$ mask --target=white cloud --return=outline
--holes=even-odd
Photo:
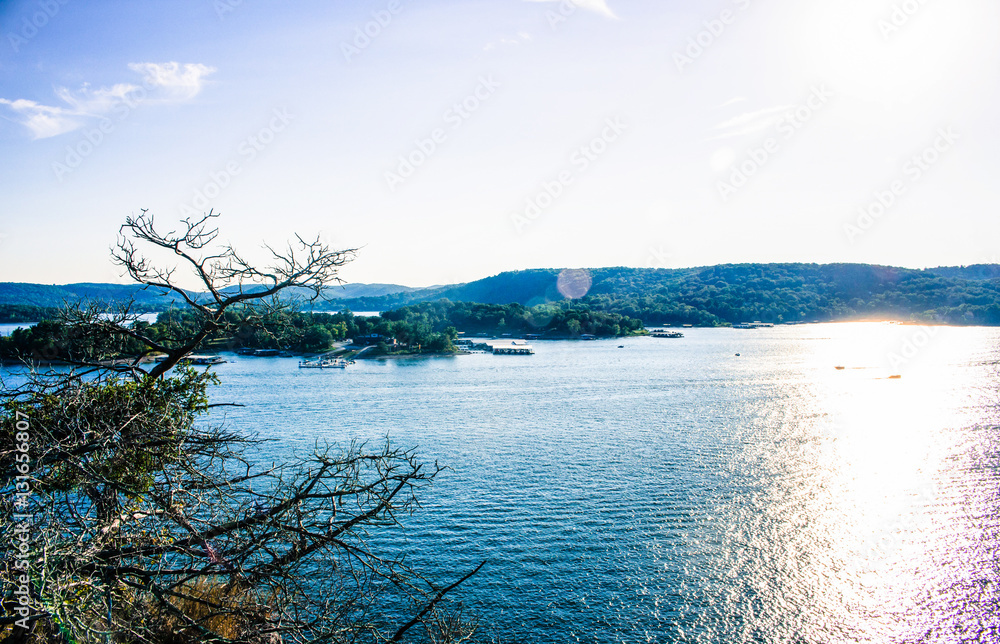
[[[127,103],[131,106],[140,101],[149,101],[159,103],[177,103],[190,100],[199,94],[205,84],[205,77],[217,70],[204,64],[162,63],[133,63],[128,65],[131,70],[143,75],[143,84],[121,83],[94,90],[87,83],[75,91],[62,87],[55,88],[55,94],[65,105],[44,105],[28,99],[11,100],[0,98],[0,103],[14,114],[14,119],[26,127],[35,139],[48,138],[72,131],[86,124],[88,120],[106,117],[118,106]]]
[[[75,118],[72,113],[62,108],[46,106],[26,99],[19,99],[12,101],[0,97],[0,105],[6,105],[15,115],[17,120],[31,131],[33,138],[37,139],[50,137],[74,130],[82,125],[82,120]]]
[[[748,99],[743,96],[736,96],[716,107],[720,108],[747,101]]]
[[[715,140],[736,137],[761,131],[777,123],[783,114],[796,107],[793,105],[782,105],[745,113],[727,120],[715,126],[712,130],[721,130],[721,132],[708,140]]]
[[[56,95],[70,106],[70,112],[77,115],[94,116],[101,116],[108,113],[131,93],[138,89],[138,86],[126,83],[121,83],[108,88],[93,90],[86,84],[77,92],[73,92],[67,88],[55,88]]]
[[[610,18],[618,18],[607,5],[606,0],[568,0],[572,4],[583,9],[604,15]],[[561,2],[566,0],[525,0],[531,2]]]
[[[200,64],[186,64],[182,66],[176,62],[166,63],[130,63],[129,68],[134,71],[143,74],[145,85],[160,89],[173,100],[188,100],[199,94],[205,83],[205,77],[217,70],[215,68]]]
[[[531,35],[523,31],[519,31],[516,38],[502,37],[497,41],[487,43],[483,48],[484,51],[489,51],[494,49],[499,45],[515,46],[531,40]]]

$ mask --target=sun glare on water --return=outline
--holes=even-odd
[[[744,642],[763,637],[777,641],[840,642],[987,641],[996,626],[985,623],[997,600],[996,560],[985,545],[997,526],[995,474],[982,473],[982,489],[967,483],[994,441],[983,427],[984,412],[995,420],[996,394],[980,382],[992,359],[975,353],[987,344],[967,330],[874,323],[825,326],[831,337],[815,339],[800,356],[803,371],[810,376],[795,397],[778,403],[782,419],[762,425],[745,463],[765,463],[758,500],[739,508],[725,550],[731,575],[742,576],[747,596],[759,597],[760,606],[747,605],[742,597],[731,606],[733,620],[746,622]]]

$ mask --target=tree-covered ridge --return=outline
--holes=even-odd
[[[643,271],[632,269],[605,269],[594,272],[595,285],[583,302],[598,310],[609,310],[641,318],[647,323],[731,324],[756,320],[775,323],[797,321],[826,321],[876,317],[955,324],[1000,324],[1000,279],[972,280],[940,276],[933,272],[858,264],[778,264],[724,265],[694,269]]]
[[[178,298],[161,289],[144,287],[140,285],[130,284],[83,283],[60,285],[51,285],[27,283],[0,282],[0,305],[23,305],[50,308],[59,307],[84,300],[96,300],[108,303],[133,301],[133,310],[139,312],[150,312],[159,311],[179,302]]]
[[[586,296],[574,304],[587,306],[592,310],[638,318],[647,324],[723,325],[756,320],[771,322],[844,320],[868,317],[883,317],[937,323],[1000,325],[1000,264],[918,270],[863,264],[785,264],[730,264],[682,269],[616,268],[591,269],[592,286]],[[315,305],[317,309],[336,310],[388,311],[416,304],[441,300],[490,304],[550,305],[568,301],[558,288],[559,269],[533,269],[503,273],[465,284],[414,289],[384,285],[328,286],[323,295],[335,298]],[[42,290],[70,288],[0,284],[0,303],[31,304],[46,301]],[[107,302],[127,293],[118,285],[70,285],[87,288],[88,297]],[[144,292],[141,307],[170,304],[170,299],[152,295],[152,289]]]
[[[40,320],[54,318],[58,313],[58,309],[51,307],[45,307],[30,305],[6,304],[0,304],[0,323],[17,323],[36,322]]]
[[[133,284],[83,283],[59,285],[7,282],[0,282],[0,315],[4,306],[15,305],[54,308],[85,300],[101,301],[108,304],[130,302],[134,312],[158,312],[174,306],[183,306],[183,299],[178,293],[162,288]],[[390,284],[356,284],[347,283],[325,286],[322,290],[324,298],[332,301],[347,298],[398,296],[403,299],[409,292],[420,291],[425,294],[431,289],[422,289]],[[308,290],[292,287],[282,293],[283,297],[308,297]],[[220,293],[227,294],[231,289],[221,288]],[[252,291],[261,287],[251,286],[246,289]],[[190,295],[200,295],[191,290]]]
[[[589,270],[593,286],[578,303],[597,311],[610,312],[641,319],[646,324],[687,324],[711,326],[758,320],[767,322],[826,321],[879,317],[939,323],[995,325],[1000,323],[1000,267],[990,265],[920,270],[862,264],[787,264],[732,264],[681,269],[605,268]],[[557,288],[559,269],[535,269],[505,273],[434,293],[434,297],[458,301],[529,305],[566,300]],[[356,308],[383,309],[396,304],[397,295],[391,300],[369,299],[342,302]]]

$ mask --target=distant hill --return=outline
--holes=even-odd
[[[1000,279],[1000,265],[996,264],[978,264],[974,265],[955,267],[940,267],[924,271],[942,277],[972,280],[987,280]]]
[[[48,285],[24,283],[1,282],[0,287],[0,304],[9,305],[26,305],[42,307],[58,307],[67,302],[77,302],[81,300],[95,300],[105,302],[121,302],[133,299],[140,308],[147,310],[161,310],[169,306],[177,297],[173,295],[165,295],[159,289],[144,289],[140,286],[99,283],[82,283],[62,285]]]
[[[787,264],[737,264],[677,269],[601,268],[588,270],[593,286],[579,302],[592,308],[639,318],[648,324],[679,324],[716,325],[758,320],[768,322],[835,320],[877,317],[958,324],[1000,324],[1000,265],[986,265],[919,270],[864,264]],[[453,301],[530,305],[566,299],[557,288],[559,269],[533,269],[505,273],[461,285],[416,290],[379,298],[343,299],[336,304],[356,310],[388,310],[415,303],[447,299]]]
[[[578,302],[595,310],[617,313],[641,319],[648,324],[679,324],[716,325],[758,320],[767,322],[822,321],[878,317],[942,323],[1000,325],[1000,264],[918,270],[865,264],[784,264],[735,264],[675,269],[653,269],[620,267],[589,269],[591,287]],[[560,269],[532,269],[503,273],[464,284],[418,288],[387,284],[351,284],[329,287],[324,294],[329,301],[311,304],[314,310],[385,311],[416,303],[443,300],[532,306],[566,299],[558,287]],[[110,301],[134,296],[139,305],[155,311],[168,307],[174,299],[149,290],[143,291],[134,286],[105,284],[74,284],[62,286],[0,283],[0,304],[55,306],[84,297]]]
[[[0,282],[0,305],[25,305],[43,307],[58,307],[67,302],[77,302],[81,300],[94,300],[108,303],[134,300],[138,308],[150,311],[160,311],[180,303],[181,299],[178,295],[158,289],[148,288],[130,284],[84,283],[61,285],[47,285],[27,283]],[[395,293],[406,293],[420,289],[390,284],[344,284],[324,289],[324,297],[334,300],[346,298],[381,297]],[[312,294],[304,288],[289,293],[305,297]]]

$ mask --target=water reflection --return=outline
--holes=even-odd
[[[831,329],[830,340],[802,344],[793,362],[800,363],[804,378],[763,384],[763,397],[751,398],[742,409],[748,423],[747,452],[730,463],[735,475],[755,482],[753,493],[721,502],[727,521],[717,553],[716,574],[708,590],[724,594],[721,623],[738,641],[869,642],[997,641],[997,561],[996,380],[981,335],[969,330],[939,329],[930,334],[911,326],[856,324]],[[702,641],[711,641],[719,626],[710,611],[706,612]],[[918,333],[928,341],[902,358],[899,347],[911,346]]]
[[[425,509],[409,518],[405,534],[377,535],[389,545],[406,549],[415,567],[448,575],[490,558],[489,566],[463,588],[462,601],[508,640],[540,642],[685,642],[891,643],[1000,642],[1000,510],[1000,329],[938,329],[876,324],[843,324],[748,330],[687,329],[683,341],[642,338],[626,342],[542,342],[534,356],[500,358],[486,354],[408,363],[361,361],[351,369],[327,374],[297,369],[295,359],[239,357],[217,368],[222,381],[214,400],[248,405],[221,409],[235,429],[252,430],[274,440],[258,456],[265,464],[321,443],[392,439],[452,468],[422,497]]]

